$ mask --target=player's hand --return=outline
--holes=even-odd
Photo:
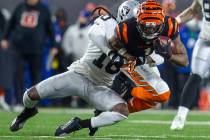
[[[170,59],[172,55],[171,41],[169,40],[165,42],[160,41],[162,40],[157,39],[153,44],[155,52],[155,53],[160,55],[166,59]]]
[[[116,53],[114,52],[113,52],[109,55],[112,63],[115,64],[116,67],[122,67],[124,63],[124,58]]]
[[[1,48],[5,50],[8,49],[9,45],[9,44],[8,40],[2,39],[4,40],[1,40],[0,44]]]

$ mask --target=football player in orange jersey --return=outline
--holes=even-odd
[[[175,18],[169,16],[165,16],[164,12],[162,8],[159,3],[153,0],[147,0],[141,4],[138,12],[137,16],[124,21],[118,24],[116,28],[116,35],[111,42],[111,46],[119,51],[125,50],[136,57],[139,57],[146,61],[151,57],[152,51],[160,55],[166,59],[172,62],[181,66],[185,66],[188,64],[188,60],[185,49],[179,37],[179,29],[178,24]],[[170,91],[167,84],[160,77],[159,72],[155,72],[157,71],[156,67],[151,67],[147,64],[140,66],[138,66],[134,69],[126,68],[122,70],[134,83],[136,87],[132,88],[131,94],[133,97],[128,103],[130,113],[150,108],[156,105],[156,103],[160,103],[164,102],[168,100],[170,96]],[[163,42],[161,41],[161,37],[169,41]]]

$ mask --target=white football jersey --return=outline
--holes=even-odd
[[[202,38],[210,40],[210,0],[197,0],[198,2],[201,6],[202,7],[203,19],[201,30],[200,35]]]
[[[91,26],[88,35],[89,33],[89,39],[90,39],[88,47],[86,52],[83,57],[79,60],[73,63],[69,68],[69,70],[73,70],[76,72],[84,75],[89,79],[96,84],[101,85],[105,85],[109,86],[112,84],[113,80],[120,69],[116,67],[113,63],[110,62],[110,60],[109,56],[107,56],[110,51],[109,45],[108,44],[108,40],[113,36],[114,36],[115,27],[117,26],[117,21],[109,16],[101,16],[95,20],[93,25]]]

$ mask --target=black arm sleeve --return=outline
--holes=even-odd
[[[165,19],[165,25],[162,33],[161,34],[161,35],[169,38],[170,39],[175,40],[179,34],[179,26],[175,18],[168,16],[166,16]]]

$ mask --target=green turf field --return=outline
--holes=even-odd
[[[63,137],[59,138],[54,137],[54,132],[57,126],[67,121],[71,118],[75,116],[79,116],[83,118],[88,118],[91,114],[92,110],[87,110],[57,109],[41,109],[39,114],[28,122],[23,129],[15,133],[11,133],[8,128],[11,120],[18,114],[16,113],[0,112],[0,140],[32,140],[30,139],[39,140],[52,140],[56,139],[67,140],[65,139],[84,140],[90,139],[99,140],[155,140],[153,139],[162,140],[195,140],[210,139],[210,113],[195,112],[191,112],[188,121],[187,125],[183,131],[170,131],[169,129],[172,118],[173,119],[175,112],[173,111],[164,111],[154,110],[142,112],[135,114],[129,116],[129,119],[116,125],[108,127],[102,128],[100,130],[94,137],[89,137],[86,130],[80,131],[72,134],[67,137]]]

